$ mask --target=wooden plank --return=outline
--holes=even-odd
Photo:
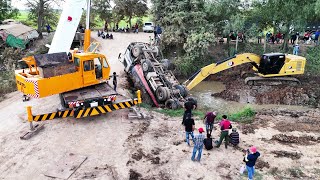
[[[71,153],[69,154],[64,156],[57,162],[52,161],[53,164],[52,164],[49,166],[50,168],[43,174],[46,176],[56,178],[64,179],[68,179],[81,165],[87,158],[86,156],[78,155],[76,155]]]

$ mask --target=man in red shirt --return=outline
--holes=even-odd
[[[219,148],[223,140],[224,138],[225,140],[225,147],[226,149],[229,142],[229,136],[228,134],[230,129],[232,129],[232,126],[230,121],[228,120],[226,115],[223,115],[222,118],[223,118],[221,122],[220,121],[221,133],[220,138],[218,143],[217,143],[216,147]]]

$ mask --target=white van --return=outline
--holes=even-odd
[[[153,32],[154,30],[154,23],[152,22],[145,22],[143,28],[143,32]]]

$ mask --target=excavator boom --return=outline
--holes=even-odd
[[[190,80],[191,82],[186,86],[188,90],[190,90],[210,75],[213,74],[223,71],[242,64],[249,63],[256,67],[260,62],[260,56],[250,53],[243,53],[245,54],[240,54],[235,56],[216,63],[213,63],[202,68],[183,84],[187,84]]]

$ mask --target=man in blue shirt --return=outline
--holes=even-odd
[[[191,159],[193,161],[195,161],[195,156],[198,150],[197,162],[198,161],[200,162],[202,151],[204,143],[205,136],[203,135],[205,134],[201,134],[204,132],[203,128],[199,128],[198,131],[199,129],[199,134],[195,135],[193,140],[194,142],[194,147]]]
[[[317,46],[319,42],[320,30],[317,30],[315,33],[315,40]]]
[[[244,159],[244,160],[246,164],[246,168],[248,172],[248,180],[253,180],[254,172],[254,168],[256,161],[260,155],[260,153],[258,152],[256,147],[254,146],[250,147],[250,150],[247,151],[245,156]]]

